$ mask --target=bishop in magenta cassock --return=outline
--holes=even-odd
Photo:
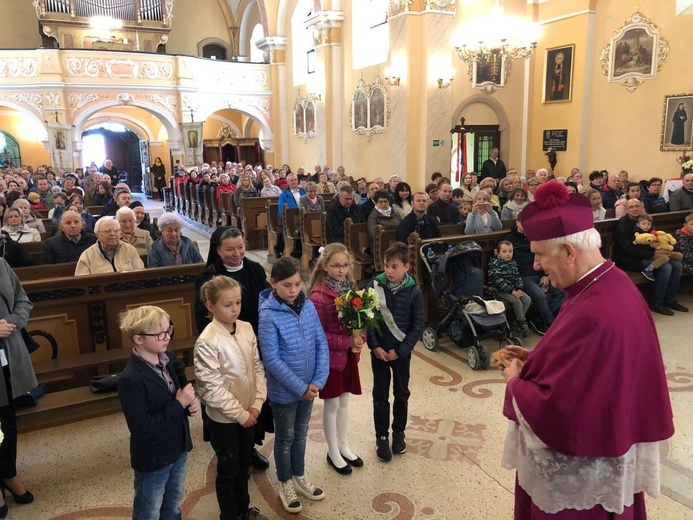
[[[674,431],[672,413],[658,338],[647,304],[628,276],[600,255],[600,236],[594,228],[591,209],[586,197],[570,193],[559,182],[548,182],[536,190],[534,202],[524,209],[520,218],[535,257],[535,269],[545,270],[554,286],[566,292],[567,297],[557,318],[533,351],[510,346],[512,361],[502,369],[507,383],[503,413],[511,421],[503,455],[503,466],[516,470],[515,520],[569,519],[573,520],[646,519],[644,493],[659,494],[659,442],[671,437]]]

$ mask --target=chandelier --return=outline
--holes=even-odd
[[[458,43],[455,48],[458,56],[472,66],[476,62],[488,66],[493,83],[499,83],[503,65],[503,60],[525,59],[530,57],[534,52],[540,32],[539,26],[526,18],[504,14],[503,10],[499,5],[499,0],[495,4],[487,16],[475,20],[462,26],[458,34]]]

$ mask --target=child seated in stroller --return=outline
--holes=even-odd
[[[512,307],[523,338],[529,337],[529,330],[525,316],[531,304],[531,299],[523,290],[523,282],[516,263],[513,259],[513,244],[505,239],[498,243],[497,251],[494,257],[490,260],[488,270],[488,284],[496,290],[495,296],[499,299],[509,302]]]

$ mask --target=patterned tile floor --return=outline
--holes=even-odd
[[[261,450],[273,463],[268,473],[253,472],[250,482],[252,501],[268,518],[422,520],[512,518],[514,474],[500,467],[501,451],[507,423],[500,413],[504,388],[500,374],[494,370],[475,372],[468,367],[463,351],[445,340],[438,350],[431,353],[418,344],[413,355],[407,453],[386,464],[376,461],[370,397],[371,379],[370,362],[366,356],[359,364],[364,395],[351,397],[351,449],[365,460],[365,466],[344,477],[331,470],[325,460],[326,449],[321,426],[322,403],[316,399],[310,429],[306,469],[311,480],[325,489],[327,496],[323,502],[306,503],[300,515],[285,514],[276,493],[277,482],[272,456],[273,436],[269,436]],[[19,471],[26,485],[37,497],[33,504],[21,506],[9,499],[10,518],[31,520],[129,519],[132,496],[132,473],[129,465],[127,428],[121,413],[23,434],[19,445]],[[690,331],[693,325],[693,313],[671,317],[656,316],[674,410],[677,433],[663,445],[662,496],[648,499],[649,518],[656,520],[693,519],[693,408],[690,403],[693,390],[693,363],[690,356]],[[186,495],[183,505],[184,519],[205,520],[219,517],[214,491],[214,457],[210,446],[202,441],[200,419],[191,420],[194,448],[188,459]],[[680,302],[693,308],[693,296],[683,296]],[[262,261],[262,252],[250,252],[254,259]],[[532,336],[527,344],[534,345],[539,338]],[[190,234],[195,239],[204,240],[204,236]]]

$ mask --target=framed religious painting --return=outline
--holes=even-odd
[[[659,28],[636,8],[636,12],[620,27],[612,35],[610,41],[604,48],[600,56],[601,67],[609,82],[616,82],[623,86],[631,93],[646,80],[655,79],[657,72],[661,69],[669,51],[669,44],[662,36]]]
[[[305,102],[305,115],[306,131],[308,134],[315,133],[315,104],[312,99],[307,99]]]
[[[504,86],[510,71],[510,61],[501,56],[494,55],[493,57],[482,61],[470,61],[468,65],[468,77],[472,83],[472,87],[479,89],[488,94],[492,94],[500,87]]]
[[[662,127],[660,151],[681,151],[693,149],[693,94],[681,94],[679,95],[671,95],[665,96]]]
[[[572,81],[575,45],[562,46],[546,49],[544,69],[544,74],[543,103],[551,103],[570,102],[572,98]]]
[[[351,123],[353,132],[359,135],[364,135],[369,140],[376,134],[384,132],[387,128],[389,124],[390,112],[390,102],[388,98],[388,93],[385,85],[380,77],[376,75],[372,84],[367,84],[361,79],[360,79],[352,99],[350,114]]]
[[[299,94],[299,98],[296,102],[294,106],[294,135],[298,136],[303,133],[305,133],[304,103]]]

